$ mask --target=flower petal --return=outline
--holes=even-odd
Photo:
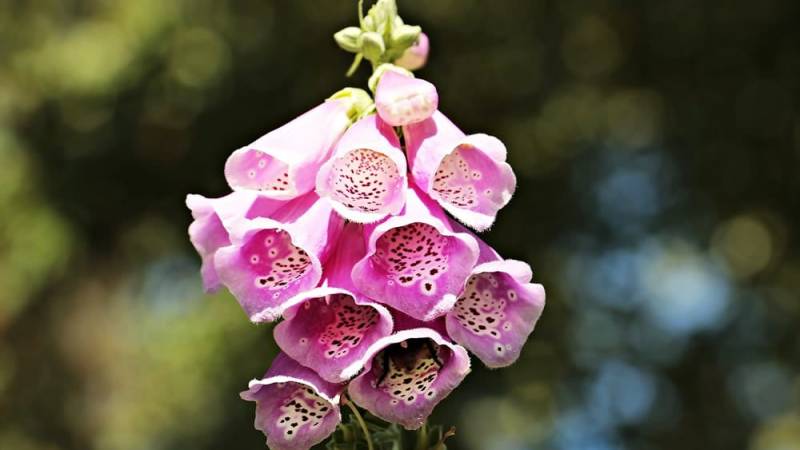
[[[323,163],[328,159],[335,144],[350,124],[347,102],[340,100],[329,100],[279,128],[263,136],[249,145],[233,152],[228,159],[225,166],[225,176],[232,190],[257,190],[270,197],[278,199],[291,199],[311,191],[314,187],[316,174]]]
[[[405,126],[404,131],[412,175],[417,185],[460,221],[470,227],[480,231],[487,229],[492,225],[499,210],[508,203],[516,187],[516,178],[511,168],[506,162],[506,148],[497,138],[483,134],[465,135],[440,112],[435,112],[430,119],[416,124]]]
[[[464,289],[454,307],[446,316],[447,331],[450,337],[471,351],[489,367],[494,368],[508,366],[517,360],[522,348],[541,314],[545,304],[545,291],[543,285],[530,283],[532,276],[531,268],[524,262],[513,260],[503,260],[487,245],[481,242],[481,263],[475,267]]]
[[[293,297],[316,286],[322,275],[321,262],[325,260],[342,227],[342,220],[331,210],[330,205],[320,200],[313,192],[288,203],[274,213],[271,218],[242,219],[231,225],[231,245],[218,250],[215,257],[215,266],[220,279],[237,299],[253,322],[275,321]]]
[[[414,45],[405,50],[401,57],[394,61],[395,64],[408,70],[416,70],[422,67],[426,64],[429,53],[429,38],[423,31]]]
[[[378,114],[385,122],[393,126],[402,126],[420,122],[430,117],[438,107],[439,98],[435,86],[430,82],[401,74],[392,70],[387,70],[381,77],[376,90],[375,103]]]
[[[267,436],[267,445],[274,450],[306,450],[319,443],[331,435],[341,420],[341,413],[339,407],[340,396],[343,386],[326,382],[310,369],[303,367],[282,353],[277,355],[264,378],[252,380],[249,384],[249,389],[240,394],[243,399],[256,402],[255,428],[262,431]]]
[[[316,180],[317,193],[330,201],[337,212],[347,219],[359,223],[368,223],[380,220],[389,214],[395,214],[402,209],[404,202],[404,194],[407,184],[406,173],[407,169],[405,157],[400,147],[400,142],[393,129],[374,114],[357,121],[345,134],[337,145],[332,158],[322,166]]]
[[[469,356],[464,348],[449,342],[436,332],[427,328],[417,328],[398,332],[379,341],[371,347],[368,358],[364,362],[366,370],[349,383],[348,392],[353,401],[373,414],[387,421],[400,424],[407,429],[419,428],[436,405],[458,385],[470,371]]]
[[[406,207],[401,215],[391,217],[379,224],[365,227],[368,238],[368,254],[356,264],[352,271],[352,280],[361,292],[417,319],[426,321],[445,314],[453,305],[477,259],[478,253],[477,241],[468,234],[453,232],[440,208],[422,194],[414,189],[409,189],[406,195]]]
[[[239,217],[263,215],[268,215],[283,205],[283,202],[268,199],[251,192],[234,192],[223,197],[212,199],[194,194],[187,195],[186,204],[191,211],[194,220],[189,227],[189,234],[191,242],[202,259],[201,273],[204,289],[208,292],[214,292],[221,286],[214,265],[214,256],[219,248],[230,245],[229,234],[225,224],[229,224]]]
[[[276,342],[281,349],[301,364],[314,370],[325,380],[337,383],[345,381],[355,375],[361,368],[360,362],[371,345],[392,332],[393,324],[390,312],[381,305],[369,300],[355,290],[350,279],[350,271],[354,263],[365,254],[361,225],[351,223],[346,226],[339,240],[340,244],[326,263],[325,286],[298,295],[283,313],[285,319],[275,327],[274,334]]]

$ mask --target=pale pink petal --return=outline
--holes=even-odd
[[[516,188],[516,178],[511,168],[506,162],[506,148],[497,138],[483,134],[465,135],[438,110],[428,120],[404,127],[407,152],[412,175],[415,183],[462,223],[479,231],[487,229],[492,225],[499,210],[508,203]]]
[[[348,114],[348,104],[343,100],[329,100],[296,118],[285,125],[263,136],[249,145],[235,151],[228,159],[225,166],[225,177],[233,190],[257,190],[270,197],[278,199],[291,199],[304,194],[314,189],[316,175],[321,165],[328,159],[335,144],[350,124]]]
[[[423,31],[414,45],[405,50],[401,57],[394,61],[395,66],[396,65],[412,71],[422,68],[426,64],[429,53],[429,38]]]
[[[420,122],[430,117],[437,108],[439,99],[437,91],[434,85],[427,81],[411,77],[388,69],[381,77],[376,89],[375,102],[378,115],[387,123],[393,126],[402,126]]]
[[[263,432],[267,438],[267,445],[274,450],[307,450],[324,440],[331,435],[341,420],[340,404],[340,394],[345,386],[326,382],[311,370],[302,366],[281,352],[275,358],[269,370],[262,379],[254,379],[249,384],[249,389],[240,394],[243,399],[256,402],[255,428]]]
[[[293,297],[317,286],[322,274],[322,263],[328,256],[341,230],[343,223],[326,202],[320,201],[316,194],[310,193],[289,203],[272,214],[272,218],[242,219],[231,225],[230,233],[231,245],[218,250],[215,257],[215,267],[221,281],[237,299],[253,322],[273,321],[278,318]]]
[[[242,217],[253,217],[270,214],[282,206],[284,202],[268,199],[252,192],[234,192],[223,197],[217,198],[208,198],[194,194],[187,195],[186,204],[191,211],[194,220],[189,227],[190,240],[202,259],[201,273],[204,289],[208,292],[214,292],[221,286],[214,265],[214,256],[219,248],[230,245],[229,232],[225,225]]]
[[[406,194],[407,201],[402,214],[388,218],[379,224],[366,226],[367,245],[367,255],[356,264],[352,272],[352,280],[361,292],[419,320],[430,320],[445,314],[452,308],[478,257],[478,244],[470,234],[453,232],[441,208],[421,193],[411,187]]]
[[[332,158],[322,166],[316,181],[317,194],[330,201],[336,211],[348,220],[360,223],[375,222],[402,209],[407,182],[406,173],[407,169],[405,157],[401,149],[399,140],[393,129],[374,114],[360,120],[347,131],[337,145]]]

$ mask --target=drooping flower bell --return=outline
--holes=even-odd
[[[376,88],[375,103],[378,115],[387,123],[393,126],[403,126],[420,122],[430,117],[438,107],[438,92],[433,84],[424,80],[415,78],[410,74],[406,75],[391,69],[386,69],[382,74]]]
[[[365,226],[368,253],[352,268],[352,279],[356,287],[366,295],[420,320],[430,320],[445,314],[452,308],[478,257],[478,244],[470,234],[454,232],[441,208],[416,189],[410,188],[406,194],[406,204],[401,214],[393,216],[378,224]]]
[[[466,135],[441,113],[437,111],[427,120],[404,127],[408,158],[413,178],[417,186],[429,195],[461,222],[478,231],[486,230],[492,225],[499,210],[508,203],[516,187],[516,178],[511,168],[506,162],[506,148],[497,138],[483,134]]]
[[[214,257],[218,249],[230,245],[229,231],[228,227],[234,222],[243,217],[248,218],[263,217],[267,216],[283,206],[285,202],[267,198],[255,192],[240,191],[232,193],[220,198],[211,199],[195,194],[187,195],[186,204],[191,211],[194,220],[189,227],[190,240],[202,259],[201,273],[204,289],[208,292],[215,292],[220,286],[220,281],[215,268]]]
[[[276,450],[290,450],[307,449],[321,442],[331,435],[341,420],[340,395],[345,386],[327,382],[321,378],[312,370],[302,366],[283,353],[279,353],[274,359],[270,368],[262,379],[254,379],[249,384],[249,389],[241,393],[242,399],[256,402],[255,427],[266,435],[269,448]]]
[[[339,238],[339,244],[327,261],[322,286],[299,295],[283,313],[284,320],[275,327],[274,334],[277,344],[283,351],[301,364],[314,370],[324,379],[330,382],[341,383],[351,378],[362,368],[360,362],[371,345],[392,332],[393,322],[390,312],[383,306],[365,297],[354,286],[350,277],[351,267],[365,254],[362,225],[349,223]]]
[[[421,32],[418,37],[417,41],[412,46],[405,50],[401,57],[394,61],[395,64],[408,70],[416,70],[421,68],[426,64],[429,54],[429,49],[430,45],[428,36],[423,32]]]
[[[545,304],[545,291],[543,285],[531,283],[532,273],[530,266],[524,262],[502,258],[490,247],[481,240],[476,238],[480,245],[480,257],[454,307],[446,316],[447,333],[455,341],[468,349],[490,368],[506,367],[517,360],[524,344],[534,328],[541,314]],[[453,227],[459,229],[457,224]]]
[[[407,170],[406,159],[401,149],[399,139],[392,128],[375,115],[370,115],[357,121],[344,135],[338,143],[332,157],[321,168],[316,179],[316,189],[318,194],[331,203],[334,209],[346,219],[361,223],[369,223],[379,221],[388,215],[398,213],[404,205],[407,182],[406,174]]]
[[[407,429],[417,429],[422,425],[437,404],[447,396],[463,380],[470,370],[469,356],[464,348],[448,341],[433,329],[424,327],[403,330],[381,339],[372,346],[364,363],[365,370],[349,383],[348,392],[353,401],[373,414],[387,421],[400,424]]]
[[[267,322],[276,320],[293,297],[316,286],[322,276],[322,263],[328,256],[343,226],[343,220],[334,213],[328,203],[320,200],[314,192],[287,203],[269,216],[251,219],[243,218],[230,225],[230,245],[219,249],[215,256],[215,268],[220,280],[237,299],[252,322]]]
[[[225,176],[231,188],[235,190],[247,189],[260,191],[265,195],[278,199],[291,199],[309,192],[314,189],[316,175],[321,165],[329,158],[334,145],[350,124],[351,104],[344,99],[329,99],[320,105],[298,117],[281,127],[268,133],[247,146],[233,152],[225,163]]]

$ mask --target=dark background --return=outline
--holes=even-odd
[[[435,411],[434,422],[459,427],[451,448],[515,450],[721,449],[800,450],[800,252],[797,235],[800,218],[800,3],[793,0],[543,1],[399,0],[405,21],[422,25],[432,41],[431,61],[418,75],[438,85],[441,109],[466,131],[491,133],[505,141],[520,183],[515,197],[485,238],[506,256],[528,261],[548,292],[548,306],[519,363],[495,372],[480,367]],[[230,152],[308,109],[344,85],[365,86],[366,67],[351,81],[343,76],[351,60],[333,44],[332,33],[355,22],[355,1],[67,0],[0,0],[0,448],[11,450],[263,449],[263,436],[252,428],[253,405],[237,398],[249,379],[262,374],[275,351],[268,326],[252,326],[228,293],[205,297],[200,290],[199,264],[185,233],[191,217],[183,204],[185,194],[224,195],[223,163]]]

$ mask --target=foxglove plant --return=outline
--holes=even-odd
[[[517,360],[545,305],[545,288],[532,282],[531,268],[524,262],[505,259],[469,230],[486,231],[513,194],[517,183],[501,140],[484,134],[465,134],[440,111],[437,87],[410,72],[425,64],[430,43],[419,27],[405,24],[397,14],[395,0],[378,0],[365,16],[359,1],[359,26],[345,28],[333,36],[342,49],[356,54],[348,75],[366,58],[374,69],[368,84],[375,101],[364,89],[344,88],[311,110],[231,154],[225,165],[225,176],[233,192],[217,199],[190,194],[186,201],[194,219],[189,228],[189,238],[202,259],[203,287],[210,292],[224,286],[233,294],[252,323],[275,322],[274,338],[281,351],[263,377],[252,380],[241,398],[256,402],[255,426],[265,434],[270,449],[305,450],[331,437],[329,448],[345,443],[351,448],[384,444],[397,449],[398,425],[408,430],[420,429],[417,448],[429,448],[432,443],[424,423],[433,410],[470,372],[469,350],[490,369],[507,366]],[[431,448],[443,449],[447,432]],[[342,416],[342,405],[352,412]],[[375,425],[381,419],[391,425]]]

